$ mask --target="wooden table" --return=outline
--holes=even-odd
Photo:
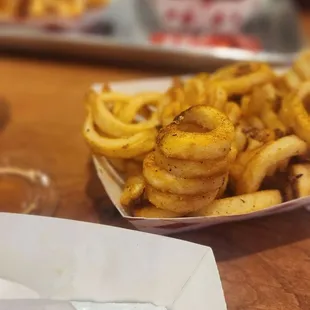
[[[56,182],[60,196],[60,204],[56,213],[57,217],[102,223],[129,228],[133,228],[120,217],[111,204],[94,173],[90,160],[89,151],[82,138],[81,128],[84,117],[83,96],[89,85],[95,81],[112,81],[163,75],[168,73],[145,70],[123,69],[105,66],[79,64],[44,60],[26,59],[0,56],[0,94],[7,99],[11,107],[12,117],[4,133],[0,137],[0,154],[4,152],[17,152],[23,154],[53,176]],[[250,309],[255,310],[310,309],[310,213],[302,210],[291,213],[238,223],[215,226],[201,231],[179,234],[174,237],[210,246],[213,248],[218,264],[229,309],[236,310]]]

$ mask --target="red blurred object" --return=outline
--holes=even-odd
[[[242,26],[249,22],[258,12],[264,12],[266,0],[178,0],[148,0],[147,2],[150,6],[152,11],[155,15],[162,29],[169,31],[187,32],[198,33],[202,32],[215,33],[229,33],[234,34],[242,32]]]
[[[183,34],[174,34],[168,33],[159,32],[151,34],[150,38],[150,42],[156,45],[167,46],[182,46],[205,47],[224,47],[239,48],[252,51],[258,51],[262,50],[262,46],[260,40],[255,37],[240,34],[232,35],[221,34],[205,35],[198,35],[198,36]]]

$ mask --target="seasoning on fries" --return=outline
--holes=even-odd
[[[310,51],[304,51],[287,72],[279,76],[266,64],[250,63],[238,63],[221,69],[211,74],[202,73],[183,81],[179,78],[174,78],[171,87],[164,93],[153,92],[130,95],[115,92],[106,84],[100,92],[90,92],[86,99],[88,115],[84,127],[84,136],[94,154],[105,157],[124,180],[124,188],[121,203],[129,214],[137,217],[154,218],[172,218],[188,216],[225,216],[245,214],[272,207],[286,200],[310,195],[310,165],[308,160],[310,141],[310,121],[308,103],[310,96]],[[275,180],[280,177],[290,182],[267,182],[271,177]]]

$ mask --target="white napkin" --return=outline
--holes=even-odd
[[[153,305],[149,304],[115,304],[111,303],[107,304],[103,304],[86,302],[60,302],[56,301],[36,300],[2,300],[0,303],[0,310],[55,310],[168,310],[164,307],[157,307]]]
[[[136,304],[132,303],[128,304],[118,304],[112,303],[104,304],[88,303],[76,302],[72,302],[72,305],[78,310],[168,310],[164,307],[158,307],[154,305],[150,304]],[[58,310],[62,310],[64,309],[60,309]]]
[[[39,298],[39,294],[36,292],[27,287],[17,283],[6,280],[0,278],[0,300],[3,299],[35,299]]]
[[[38,293],[25,286],[11,281],[5,280],[0,278],[0,310],[73,310],[167,310],[163,307],[158,307],[151,304],[125,304],[106,303],[104,304],[88,302],[81,302],[71,301],[73,302],[44,300],[40,299]]]

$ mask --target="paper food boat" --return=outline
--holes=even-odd
[[[45,300],[109,303],[150,303],[168,310],[198,310],[202,309],[225,310],[226,307],[218,272],[212,251],[209,247],[169,238],[113,227],[74,221],[36,216],[8,214],[2,213],[0,217],[0,247],[1,251],[0,260],[0,309],[15,309],[12,307],[3,308],[10,303],[2,300],[7,296],[17,299],[38,298]],[[1,279],[10,281],[29,289],[19,289],[12,291],[14,286],[9,286],[10,292]],[[98,307],[84,306],[83,310],[102,309]],[[26,309],[55,309],[52,307],[41,308],[40,306]],[[15,301],[16,309],[21,309]],[[54,308],[61,310],[66,308]]]
[[[198,229],[220,223],[237,221],[260,217],[277,213],[280,213],[305,207],[310,205],[310,197],[303,198],[292,200],[270,208],[246,214],[225,216],[199,217],[189,217],[162,219],[139,218],[130,216],[120,204],[120,198],[124,182],[120,176],[104,157],[94,157],[94,161],[97,172],[107,194],[122,216],[131,222],[138,230],[160,234],[169,234]],[[113,90],[125,93],[132,94],[145,91],[166,91],[171,84],[171,78],[158,78],[154,79],[148,79],[125,82],[114,83],[111,85]],[[97,84],[92,87],[98,91],[102,86]],[[276,71],[281,72],[283,69]]]

